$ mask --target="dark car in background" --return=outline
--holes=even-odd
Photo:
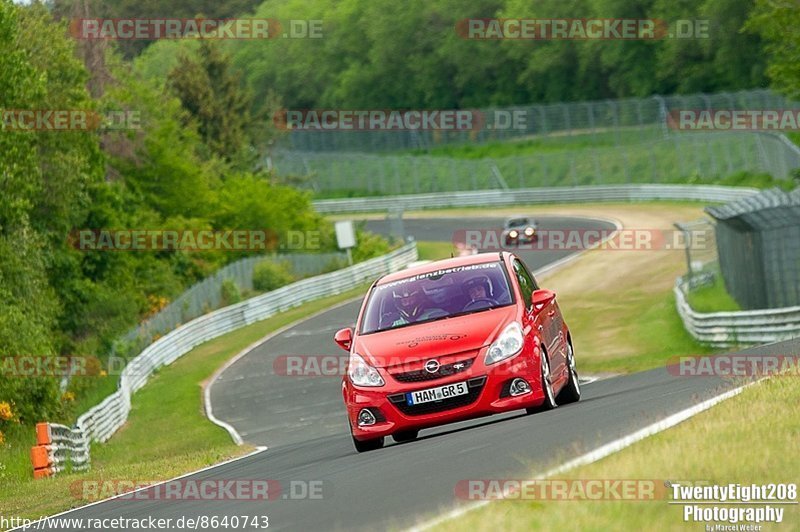
[[[502,240],[504,244],[509,246],[524,243],[530,243],[535,241],[538,237],[538,223],[534,220],[526,216],[516,216],[507,218],[504,224],[504,229],[502,235]]]

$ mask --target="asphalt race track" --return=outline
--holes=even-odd
[[[675,377],[664,368],[584,384],[581,402],[529,417],[520,411],[424,430],[417,441],[397,445],[387,438],[386,448],[358,455],[352,446],[341,401],[340,376],[300,377],[277,374],[273,366],[277,358],[287,354],[348,356],[331,341],[336,329],[353,324],[359,302],[352,302],[323,313],[277,335],[231,366],[214,385],[211,397],[215,416],[233,425],[247,442],[268,446],[267,451],[184,478],[182,482],[211,479],[241,480],[268,479],[280,481],[281,496],[269,501],[235,500],[113,500],[69,512],[60,517],[125,518],[172,518],[208,516],[269,516],[269,529],[314,530],[405,528],[466,502],[457,500],[453,490],[460,479],[524,478],[625,435],[733,387],[734,383],[711,377]],[[450,220],[443,221],[405,220],[406,231],[420,240],[450,240],[454,229],[498,227],[500,220]],[[564,257],[566,252],[534,251],[521,254],[533,270]],[[540,227],[575,225],[608,229],[611,224],[583,220],[550,218],[540,220]],[[799,341],[756,348],[753,353],[797,353]],[[312,482],[321,497],[303,498],[303,481]],[[378,231],[386,229],[385,222],[372,222],[368,228]],[[576,353],[580,371],[580,352]]]

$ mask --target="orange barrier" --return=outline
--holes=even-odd
[[[50,453],[52,442],[51,430],[48,423],[37,423],[36,430],[37,445],[31,448],[30,456],[33,467],[33,475],[35,479],[48,477],[54,474],[52,467],[53,463]]]

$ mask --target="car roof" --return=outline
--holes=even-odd
[[[501,252],[490,252],[441,260],[423,264],[415,267],[405,269],[385,276],[379,279],[377,284],[380,285],[420,274],[429,273],[440,269],[494,262],[501,260]]]
[[[507,224],[511,222],[518,222],[523,220],[527,223],[530,219],[530,217],[526,215],[518,215],[520,216],[515,216],[507,217],[505,221],[506,225]]]

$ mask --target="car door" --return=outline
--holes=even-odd
[[[532,308],[531,297],[534,291],[540,289],[534,278],[520,259],[515,258],[513,266],[528,312],[533,320],[533,325],[539,332],[546,347],[551,368],[551,373],[556,376],[562,376],[566,369],[566,343],[563,332],[563,322],[555,298],[541,309],[537,310]]]

